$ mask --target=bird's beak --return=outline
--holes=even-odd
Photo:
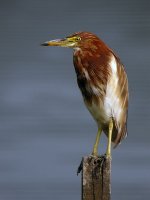
[[[66,38],[62,39],[58,39],[47,41],[41,44],[41,46],[54,46],[69,47],[73,47],[75,45],[75,41],[73,39],[69,38]]]
[[[64,43],[65,39],[57,39],[53,40],[47,41],[41,44],[41,46],[62,46]]]

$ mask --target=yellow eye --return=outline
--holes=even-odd
[[[80,41],[82,39],[80,37],[76,37],[76,41]]]

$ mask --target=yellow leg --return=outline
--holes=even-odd
[[[111,141],[112,137],[113,125],[113,120],[111,119],[109,123],[109,129],[108,138],[108,142],[106,154],[107,157],[111,157]]]
[[[98,133],[97,131],[96,139],[93,149],[92,155],[97,156],[98,154],[98,147],[101,134],[102,130],[101,128],[98,128]]]

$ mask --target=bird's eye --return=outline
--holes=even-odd
[[[82,39],[80,37],[76,37],[76,41],[80,41]]]

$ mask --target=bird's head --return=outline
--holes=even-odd
[[[40,45],[45,46],[59,46],[64,47],[79,48],[77,47],[82,48],[87,48],[95,44],[96,46],[100,41],[100,39],[95,35],[91,33],[87,32],[79,32],[75,33],[62,39],[58,39],[47,41]]]

